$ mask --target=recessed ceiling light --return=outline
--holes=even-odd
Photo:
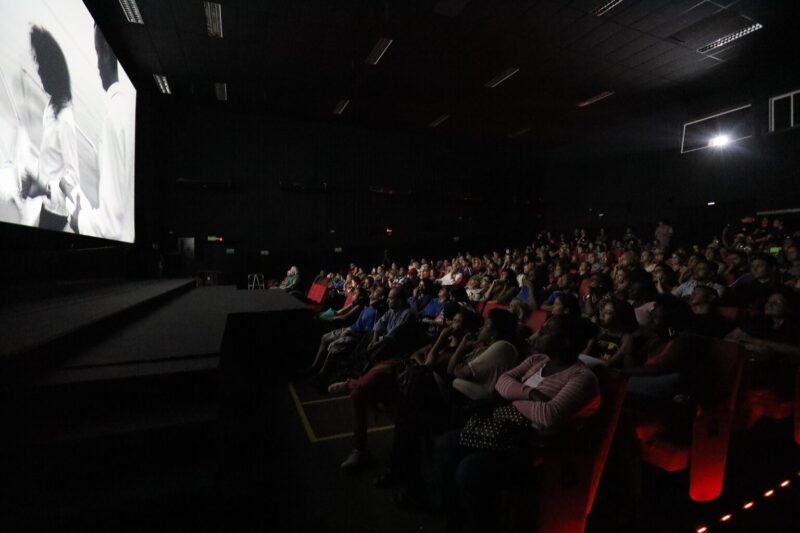
[[[519,68],[511,67],[503,71],[487,82],[484,85],[489,88],[494,88],[498,86],[498,85],[514,75],[519,72]]]
[[[127,20],[131,23],[144,24],[139,8],[135,0],[119,0],[120,5],[122,9]]]
[[[333,114],[337,115],[341,115],[348,106],[350,102],[350,100],[348,99],[344,99],[339,101],[336,105],[333,110]]]
[[[710,139],[708,145],[710,147],[724,147],[728,145],[731,141],[730,136],[723,134],[715,136]]]
[[[444,114],[431,121],[428,125],[429,127],[434,128],[438,126],[450,118],[450,114]]]
[[[591,11],[591,15],[592,14],[598,17],[602,16],[623,2],[623,0],[611,0]]]
[[[227,101],[228,97],[227,92],[227,83],[223,82],[218,82],[220,83],[215,83],[215,91],[217,100],[222,101]]]
[[[711,206],[715,206],[716,202],[714,201],[710,201],[706,203],[708,204],[706,205]]]
[[[516,138],[526,134],[531,131],[531,127],[525,127],[509,134],[506,136],[510,139]]]
[[[706,53],[726,45],[736,40],[756,31],[764,27],[759,23],[755,23],[743,29],[720,38],[696,50],[701,53]]]
[[[153,76],[161,93],[164,94],[172,94],[166,76],[158,74],[153,74]]]
[[[222,11],[222,7],[220,3],[206,1],[204,4],[205,15],[206,17],[207,29],[209,36],[223,38]]]
[[[380,60],[393,42],[393,40],[388,38],[381,38],[375,45],[370,53],[366,58],[365,63],[373,66],[377,65]]]
[[[606,98],[615,94],[613,91],[604,91],[584,101],[578,103],[577,106],[583,108],[581,107],[586,107],[590,105]]]

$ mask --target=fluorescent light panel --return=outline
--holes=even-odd
[[[698,49],[698,52],[702,53],[706,53],[708,52],[724,46],[732,42],[763,28],[763,26],[759,23],[755,23],[750,26],[738,31],[725,36],[710,43]]]
[[[380,60],[393,42],[393,40],[388,38],[380,38],[370,53],[367,57],[365,61],[368,64],[373,66],[377,65]]]
[[[209,36],[223,38],[222,11],[222,7],[220,3],[206,1],[204,4],[205,15],[206,17],[207,29]]]
[[[428,127],[434,128],[438,126],[450,118],[450,114],[443,114],[435,119],[429,123]]]
[[[519,72],[520,68],[510,67],[497,75],[493,78],[484,84],[487,88],[494,88],[498,86],[498,85],[514,75]]]
[[[525,127],[509,134],[506,136],[510,139],[516,138],[526,134],[531,131],[531,127]]]
[[[349,105],[350,101],[349,99],[344,99],[339,101],[336,105],[333,110],[333,114],[337,115],[341,115],[347,107]]]
[[[622,0],[611,0],[600,6],[591,11],[592,14],[598,17],[600,17],[604,15],[611,10],[616,7],[624,1]]]
[[[586,107],[592,104],[611,96],[616,93],[612,91],[603,91],[603,92],[577,104],[578,107]]]
[[[154,79],[159,89],[162,94],[172,94],[166,76],[158,74],[153,74]]]
[[[119,0],[120,5],[127,20],[131,23],[140,24],[144,24],[139,8],[135,0]]]
[[[223,82],[218,82],[220,83],[215,83],[215,88],[216,96],[217,100],[222,101],[227,101],[228,97],[227,94],[227,83]]]

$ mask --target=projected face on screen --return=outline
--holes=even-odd
[[[134,172],[136,92],[102,33],[80,0],[0,0],[0,104],[0,221],[127,242],[134,242]]]

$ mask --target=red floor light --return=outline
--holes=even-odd
[[[784,480],[780,485],[781,488],[786,488],[788,485],[789,487],[790,481],[788,480]]]
[[[720,522],[725,522],[729,521],[732,517],[732,515],[730,514],[725,514],[727,515],[723,515],[720,519]]]
[[[764,493],[764,497],[770,497],[774,494],[774,490],[770,489]]]
[[[743,505],[743,509],[747,510],[748,509],[752,508],[754,506],[754,502],[750,501],[752,502],[747,502],[747,503]]]

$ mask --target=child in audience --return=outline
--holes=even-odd
[[[610,299],[603,306],[599,314],[598,324],[601,328],[598,335],[590,341],[584,353],[592,357],[598,358],[611,365],[618,366],[621,362],[623,355],[630,350],[630,345],[632,341],[632,334],[638,327],[634,310],[628,302],[617,299]]]

